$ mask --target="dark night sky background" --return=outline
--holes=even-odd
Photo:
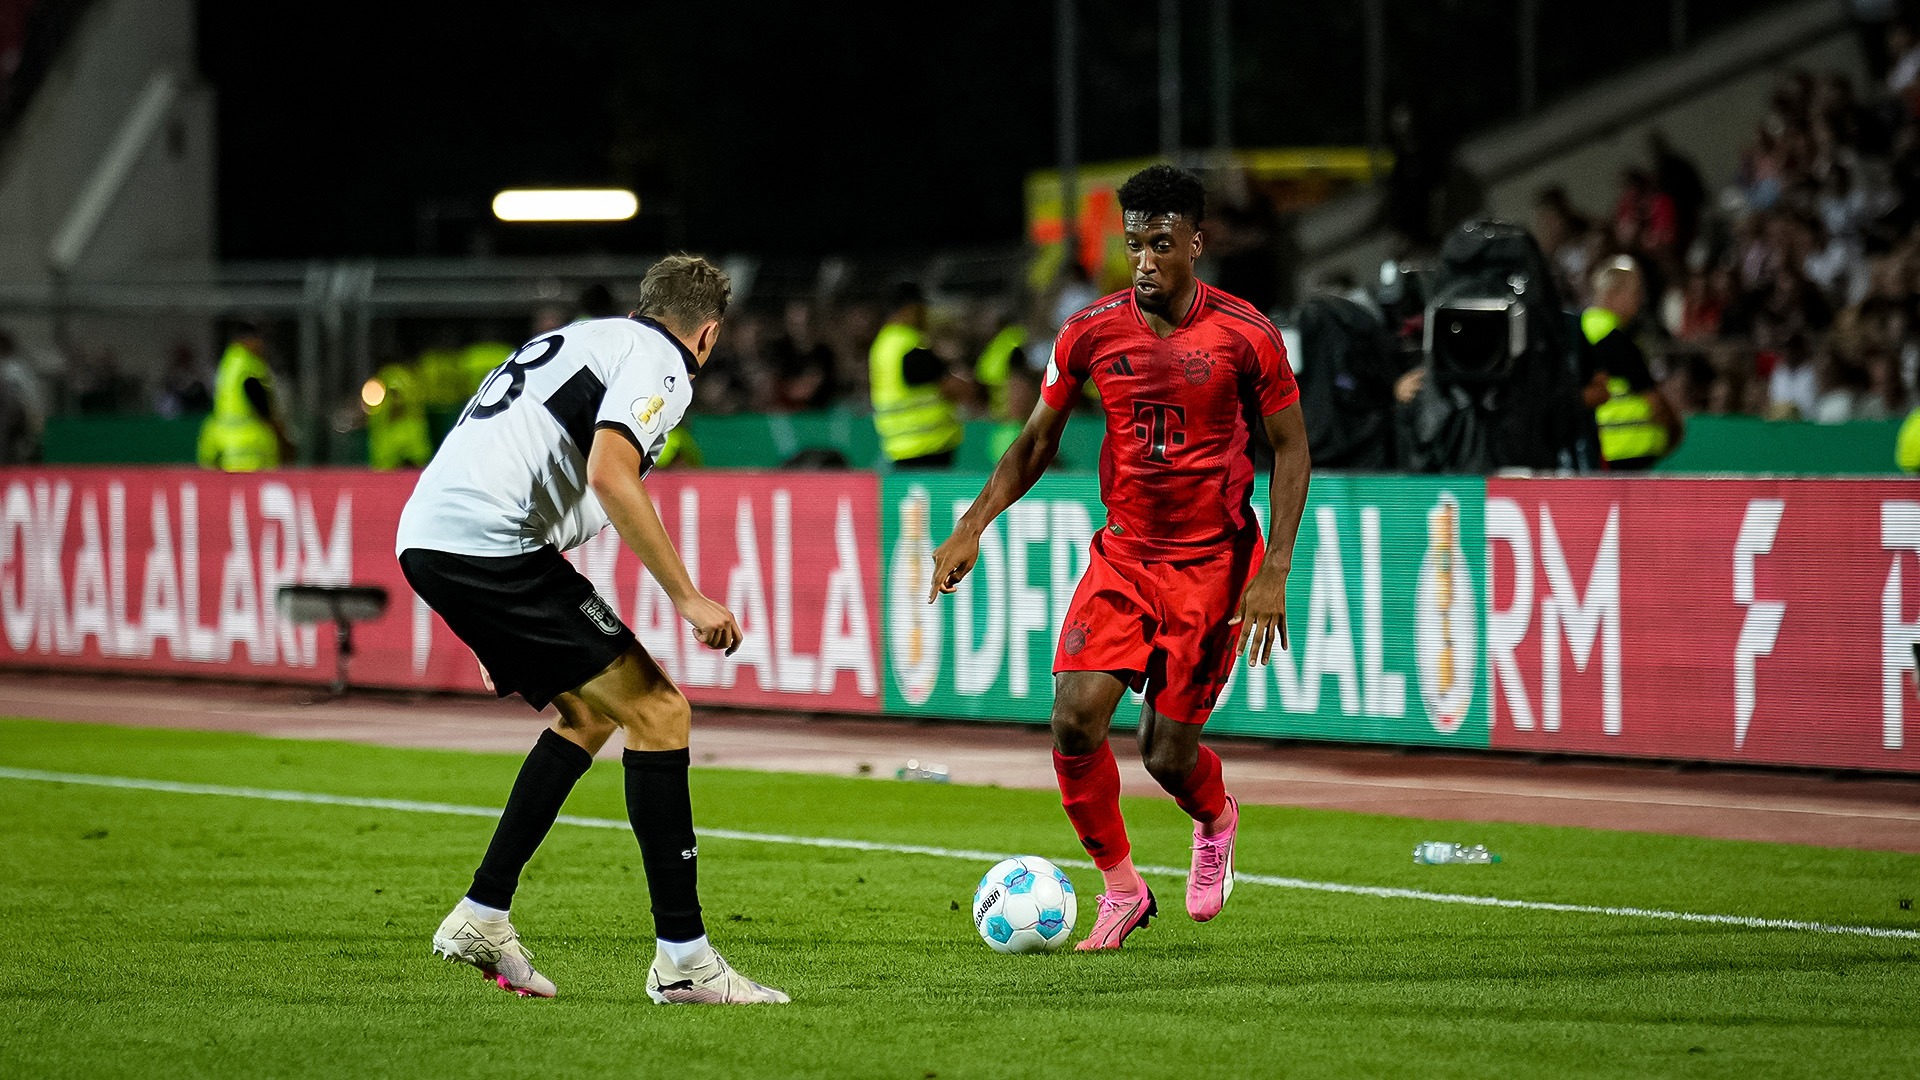
[[[986,0],[954,4],[549,2],[512,4],[342,0],[321,6],[202,0],[201,68],[219,93],[221,253],[238,258],[422,254],[421,206],[436,207],[447,221],[424,240],[440,255],[467,252],[493,192],[512,185],[628,185],[642,194],[643,218],[618,226],[490,227],[497,252],[653,252],[670,243],[700,250],[806,254],[1008,243],[1020,237],[1022,177],[1054,160],[1053,3]],[[1234,7],[1235,142],[1248,146],[1355,144],[1363,140],[1360,4],[1355,0],[1238,0]],[[1389,100],[1415,100],[1430,132],[1468,132],[1515,112],[1514,0],[1389,0]],[[1157,151],[1157,0],[1081,0],[1082,161],[1146,155]],[[1664,51],[1669,0],[1620,0],[1604,5],[1546,3],[1540,4],[1542,98]],[[1186,145],[1203,145],[1210,136],[1208,0],[1185,0]],[[1710,27],[1767,5],[1759,0],[1694,0],[1693,24]]]

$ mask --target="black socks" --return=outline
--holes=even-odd
[[[666,751],[624,751],[626,801],[631,824],[640,845],[650,892],[657,938],[680,943],[700,938],[705,934],[697,892],[697,853],[688,782],[689,749]]]
[[[509,908],[523,868],[547,834],[572,788],[592,764],[592,757],[586,750],[549,728],[542,734],[521,768],[484,859],[466,896],[474,902],[503,910]]]

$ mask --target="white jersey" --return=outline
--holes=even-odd
[[[395,552],[421,548],[474,556],[515,556],[550,544],[564,551],[588,541],[608,524],[607,514],[587,484],[586,456],[597,429],[608,428],[628,438],[643,456],[642,476],[651,468],[690,403],[697,362],[689,351],[656,322],[635,318],[608,318],[575,323],[531,340],[486,379],[421,476],[400,517]]]

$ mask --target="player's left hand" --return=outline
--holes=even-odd
[[[1286,571],[1269,565],[1258,572],[1243,594],[1238,609],[1228,624],[1236,627],[1234,646],[1236,656],[1244,652],[1250,666],[1269,663],[1273,646],[1276,640],[1283,651],[1289,649],[1285,610]]]

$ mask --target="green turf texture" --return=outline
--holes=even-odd
[[[1180,883],[1156,879],[1164,915],[1115,956],[999,957],[977,940],[964,909],[983,867],[956,860],[703,839],[701,882],[712,937],[741,970],[793,994],[791,1007],[668,1009],[648,1004],[642,986],[653,944],[637,847],[626,832],[558,826],[532,864],[515,903],[516,922],[561,996],[522,1001],[428,955],[428,937],[465,884],[492,828],[486,819],[1,780],[0,1076],[13,1077],[936,1077],[1231,1077],[1916,1076],[1920,1071],[1920,942],[1508,910],[1242,886],[1219,921],[1200,927],[1184,917]],[[1899,900],[1920,893],[1920,857],[1551,827],[1446,822],[1247,806],[1238,857],[1242,871],[1535,899],[1920,928]],[[0,764],[24,768],[486,805],[503,802],[517,757],[0,720]],[[696,820],[707,826],[1071,856],[1076,844],[1050,793],[695,769]],[[1188,823],[1170,802],[1138,799],[1126,805],[1140,861],[1183,865]],[[1424,838],[1484,842],[1507,857],[1496,867],[1414,867],[1408,852]],[[619,767],[601,762],[579,785],[567,813],[622,818]],[[1090,924],[1097,876],[1079,869],[1082,929]]]

